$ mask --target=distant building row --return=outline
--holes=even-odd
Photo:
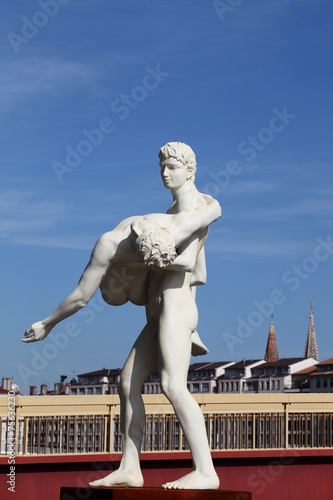
[[[287,358],[272,362],[265,362],[265,360],[245,360],[238,362],[205,362],[192,364],[189,369],[187,383],[190,393],[225,393],[229,394],[252,393],[312,392],[333,392],[333,358],[327,360],[320,363],[312,358]],[[121,369],[103,369],[97,371],[85,373],[78,376],[78,380],[60,388],[53,393],[65,393],[73,395],[90,395],[117,394],[118,390],[117,385]],[[157,372],[151,374],[142,387],[142,394],[157,394],[161,393],[159,376]]]
[[[229,361],[221,362],[205,362],[192,364],[189,368],[187,384],[190,393],[279,393],[288,391],[305,392],[333,392],[333,358],[327,360],[320,363],[314,321],[313,307],[311,302],[308,329],[304,354],[304,358],[291,358],[279,359],[274,323],[272,316],[270,324],[265,354],[265,358],[257,360],[244,360],[240,362]],[[66,390],[70,394],[117,394],[117,384],[121,369],[109,370],[104,368],[98,371],[78,375],[78,381],[73,380]],[[143,385],[142,392],[146,394],[161,394],[159,374],[153,372]]]

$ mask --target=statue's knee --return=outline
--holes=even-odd
[[[120,396],[129,396],[131,387],[130,381],[130,377],[127,377],[121,374],[118,383],[118,391]]]
[[[130,398],[136,397],[141,395],[142,383],[140,383],[140,379],[138,377],[134,377],[132,373],[127,375],[125,374],[121,374],[119,379],[118,386],[118,392],[121,397]]]
[[[174,401],[179,395],[180,394],[180,390],[179,383],[169,378],[168,379],[164,378],[164,380],[162,377],[161,382],[161,389],[163,393],[170,401]]]

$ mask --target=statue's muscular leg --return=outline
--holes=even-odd
[[[202,412],[195,400],[189,392],[186,385],[191,349],[191,333],[195,325],[191,324],[197,314],[194,302],[191,307],[189,303],[184,314],[184,307],[178,315],[174,310],[169,314],[164,310],[160,318],[158,338],[159,342],[161,365],[161,384],[163,391],[172,404],[190,447],[193,460],[193,472],[175,481],[164,484],[163,487],[167,489],[217,489],[219,485],[219,479],[213,466]]]
[[[91,482],[89,486],[96,486],[109,487],[116,486],[139,487],[143,486],[143,477],[141,471],[139,459],[141,447],[145,417],[145,412],[141,392],[142,385],[150,373],[157,369],[156,362],[156,324],[153,319],[150,319],[133,346],[121,373],[119,388],[119,393],[121,401],[121,424],[123,451],[122,458],[119,469],[118,469],[102,479]]]

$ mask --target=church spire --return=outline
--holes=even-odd
[[[275,330],[273,319],[273,315],[272,314],[270,325],[267,343],[265,355],[265,361],[268,362],[275,362],[279,359],[276,339]]]
[[[311,300],[310,308],[310,312],[308,332],[307,337],[304,356],[306,358],[310,358],[310,357],[318,361],[319,361],[319,355],[317,342],[315,328],[314,323],[313,304]]]

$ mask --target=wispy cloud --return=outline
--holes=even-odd
[[[242,238],[232,238],[225,241],[215,239],[206,244],[207,249],[207,253],[214,254],[218,257],[219,260],[236,260],[240,258],[265,258],[295,256],[303,255],[310,251],[311,246],[309,242],[291,241],[273,241],[269,238],[270,241],[264,241],[262,234],[260,238],[251,238],[247,235],[243,235]]]
[[[265,215],[269,218],[277,217],[283,219],[292,217],[315,216],[322,216],[331,218],[333,211],[333,199],[320,199],[315,197],[311,199],[301,200],[293,204],[285,205],[280,207],[276,207],[270,210],[266,211]]]
[[[291,224],[291,220],[307,216],[309,218],[314,217],[318,219],[320,216],[326,219],[331,219],[333,212],[333,199],[320,199],[316,197],[309,199],[301,199],[295,202],[288,202],[284,197],[279,204],[277,200],[275,200],[275,206],[269,205],[238,210],[233,210],[229,213],[230,218],[234,218],[247,220],[249,219],[259,221],[275,222],[280,221],[288,221],[289,225]]]
[[[110,230],[118,224],[124,217],[122,213],[124,204],[131,204],[127,197],[117,193],[108,195],[98,190],[82,190],[76,195],[72,192],[64,202],[64,197],[58,199],[51,195],[49,200],[47,190],[42,190],[42,194],[32,189],[0,191],[0,234],[5,235],[4,244],[17,245],[38,246],[70,249],[91,249],[100,233]]]
[[[24,191],[15,190],[1,193],[0,204],[0,213],[1,217],[0,224],[0,231],[11,233],[19,231],[26,231],[37,230],[43,228],[51,227],[54,223],[68,211],[68,205],[60,201],[55,201],[51,202],[39,199],[38,194],[31,191]]]
[[[92,250],[93,246],[95,242],[92,238],[85,236],[51,236],[41,236],[19,235],[11,238],[10,243],[11,245],[28,246],[42,247],[49,248],[61,249],[78,250]]]
[[[8,110],[19,102],[40,92],[48,91],[48,98],[51,98],[53,90],[61,88],[62,90],[71,88],[74,84],[76,88],[87,84],[93,77],[93,68],[85,64],[74,61],[39,57],[32,57],[20,60],[13,59],[0,62],[0,102],[3,109]]]
[[[251,181],[241,181],[235,182],[230,184],[225,191],[224,196],[244,195],[255,195],[260,193],[264,193],[274,191],[281,189],[281,183],[277,181],[249,180]]]

